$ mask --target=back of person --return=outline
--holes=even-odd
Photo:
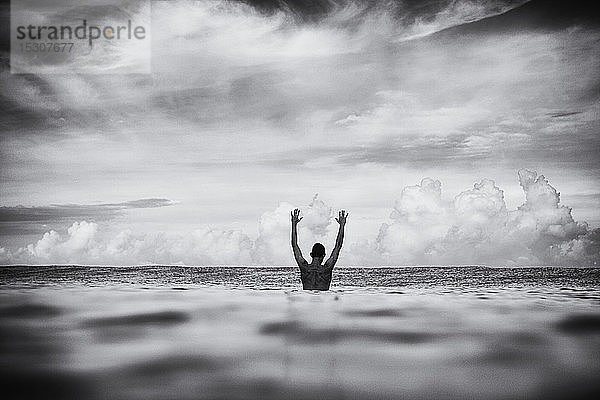
[[[297,242],[297,225],[302,218],[298,209],[291,212],[292,224],[291,243],[295,259],[299,267],[302,284],[304,290],[320,290],[324,291],[329,290],[332,278],[332,272],[338,258],[343,243],[344,231],[347,215],[347,213],[343,210],[339,212],[339,217],[335,219],[339,224],[339,228],[335,246],[329,259],[323,264],[326,253],[323,245],[319,243],[315,243],[310,254],[313,260],[309,264],[303,257]]]
[[[320,290],[324,291],[329,290],[331,282],[332,276],[332,268],[328,268],[323,265],[315,267],[308,265],[300,268],[300,272],[302,284],[304,290]]]

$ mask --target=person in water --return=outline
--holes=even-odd
[[[337,220],[339,227],[335,246],[328,260],[323,264],[325,256],[325,247],[320,243],[315,243],[310,254],[313,260],[309,264],[303,257],[297,242],[297,225],[301,220],[299,208],[291,211],[291,222],[292,226],[291,243],[295,259],[299,267],[303,289],[308,290],[329,290],[332,277],[332,272],[338,258],[343,242],[345,225],[348,214],[343,209],[339,213]]]

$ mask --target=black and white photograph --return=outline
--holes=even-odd
[[[597,399],[600,392],[600,15],[591,1],[570,0],[0,0],[0,386],[3,400],[308,400]]]

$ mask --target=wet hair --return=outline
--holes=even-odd
[[[312,258],[321,258],[325,257],[325,247],[320,243],[315,243],[312,248],[312,250],[310,254]]]

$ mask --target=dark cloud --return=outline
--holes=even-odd
[[[435,34],[436,37],[454,37],[459,36],[463,37],[477,35],[509,33],[528,31],[555,31],[574,26],[597,28],[600,24],[600,19],[590,10],[588,2],[581,0],[576,0],[567,2],[560,0],[531,0],[504,13],[480,19],[476,21],[448,28]]]
[[[442,138],[432,137],[408,137],[392,140],[388,140],[363,146],[358,145],[338,147],[313,147],[310,152],[299,154],[295,151],[287,151],[263,157],[260,162],[264,165],[280,166],[288,168],[309,167],[313,161],[324,160],[329,164],[348,167],[368,163],[391,166],[404,165],[421,168],[434,165],[451,165],[455,166],[458,164],[469,165],[473,162],[484,160],[490,156],[491,149],[469,149],[467,143],[469,135],[456,135],[451,137]]]
[[[47,206],[34,206],[30,207],[22,206],[0,206],[0,236],[20,234],[24,235],[44,232],[48,229],[48,225],[59,225],[70,224],[74,221],[81,220],[98,221],[109,220],[118,216],[125,210],[164,207],[175,204],[172,200],[160,198],[149,198],[117,203],[105,203],[93,205],[73,204],[54,204]]]
[[[575,111],[571,112],[567,111],[561,111],[563,112],[550,113],[549,115],[553,118],[558,118],[567,117],[579,114],[581,114],[581,112],[579,111]]]
[[[387,138],[362,145],[346,144],[333,147],[326,145],[313,145],[309,151],[301,152],[294,150],[264,153],[243,160],[225,158],[189,163],[194,169],[209,170],[216,168],[248,168],[254,166],[274,167],[280,169],[315,168],[319,169],[326,165],[341,167],[352,167],[363,164],[374,164],[388,166],[403,166],[415,168],[442,167],[454,167],[461,168],[498,166],[513,168],[516,161],[520,165],[534,165],[546,162],[550,159],[554,165],[583,170],[596,170],[599,161],[600,147],[600,139],[595,133],[600,126],[595,122],[583,127],[568,127],[572,135],[551,133],[547,134],[523,134],[518,131],[514,132],[480,133],[474,128],[471,133],[456,134],[444,137],[411,135],[393,138]]]
[[[94,205],[70,204],[53,204],[49,206],[35,206],[31,207],[19,206],[12,207],[4,206],[0,207],[0,222],[29,221],[53,221],[61,219],[81,219],[98,217],[103,218],[110,217],[123,210],[130,209],[153,208],[169,206],[174,204],[172,200],[159,198],[149,198],[117,203],[105,203]]]
[[[429,21],[437,14],[453,6],[454,0],[405,0],[401,1],[385,0],[238,0],[241,2],[250,5],[266,14],[272,14],[278,11],[286,12],[295,16],[297,20],[310,23],[316,22],[346,7],[353,6],[362,9],[362,13],[357,13],[356,18],[361,18],[370,13],[383,10],[392,15],[403,23],[410,24],[420,21]],[[522,4],[525,0],[507,0],[503,1],[497,1],[479,2],[487,7],[490,14],[498,13]]]
[[[372,164],[420,168],[437,167],[488,167],[492,165],[510,168],[516,165],[534,165],[552,160],[554,165],[583,170],[596,170],[599,161],[600,147],[600,139],[595,133],[600,127],[597,121],[579,126],[555,127],[558,132],[525,134],[518,130],[511,132],[506,128],[495,133],[491,133],[474,129],[469,133],[450,135],[445,137],[409,135],[395,138],[387,138],[362,145],[314,146],[308,152],[300,152],[293,150],[263,154],[257,159],[241,160],[219,160],[194,163],[194,167],[204,169],[217,166],[226,167],[261,165],[282,168],[305,168],[319,160],[324,160],[325,164],[346,167],[351,167],[362,164]],[[321,168],[321,164],[315,164],[317,168]],[[570,135],[563,134],[566,130]]]
[[[583,0],[577,0],[566,2],[562,0],[506,0],[504,1],[475,1],[471,4],[486,10],[484,15],[473,16],[465,15],[465,23],[448,29],[443,35],[465,34],[530,30],[556,30],[575,25],[584,26],[600,26],[600,19],[590,9],[589,3]],[[363,11],[354,15],[357,20],[377,11],[383,11],[393,16],[400,23],[409,25],[421,22],[427,23],[435,19],[435,16],[445,12],[460,3],[453,0],[405,0],[401,1],[379,0],[239,0],[267,14],[282,11],[294,15],[298,21],[311,22],[318,21],[345,7],[353,5]]]
[[[22,74],[12,74],[7,66],[0,67],[0,84],[2,88],[0,95],[0,134],[2,138],[14,136],[33,135],[43,132],[43,137],[62,136],[67,130],[86,129],[95,129],[108,135],[118,128],[122,128],[120,121],[126,120],[132,115],[140,115],[147,109],[144,99],[145,93],[152,85],[152,79],[147,76],[131,74],[126,77],[106,75],[82,75],[70,77],[46,75]],[[125,95],[135,92],[143,94],[134,100]]]
[[[419,167],[452,165],[457,166],[466,166],[478,161],[484,160],[489,157],[490,150],[486,148],[478,149],[468,149],[466,145],[467,135],[462,135],[434,140],[430,142],[421,140],[410,144],[410,140],[393,143],[382,143],[372,146],[361,148],[357,148],[338,157],[338,161],[343,165],[354,165],[368,163],[387,165],[402,165]]]

